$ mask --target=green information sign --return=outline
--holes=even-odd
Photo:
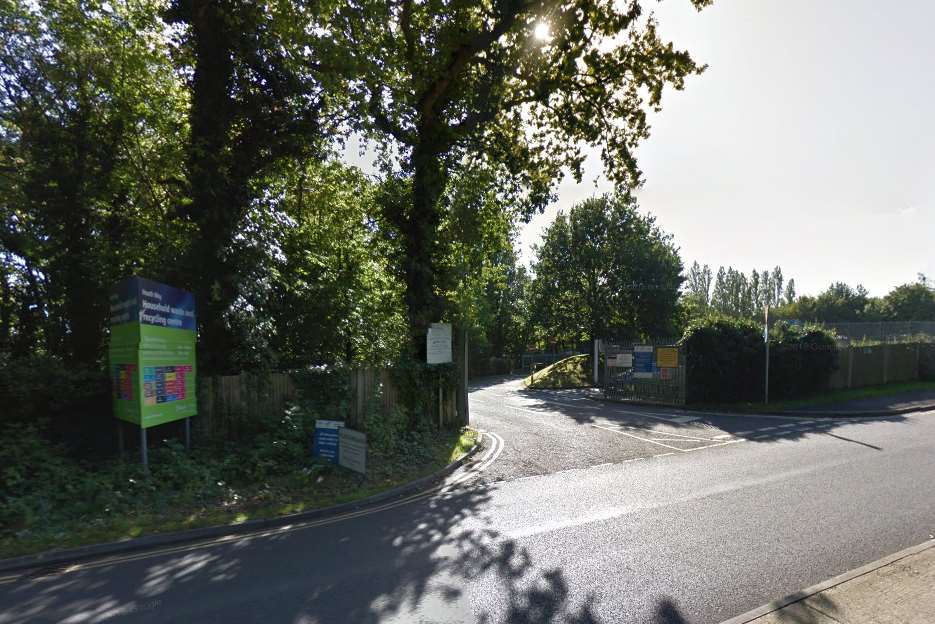
[[[111,331],[109,355],[115,417],[147,428],[192,416],[197,413],[195,344],[196,334],[194,297],[191,293],[149,280],[135,277],[119,282],[110,297]]]

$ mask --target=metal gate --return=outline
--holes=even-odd
[[[614,400],[679,405],[685,405],[685,382],[686,378],[684,353],[673,339],[638,342],[602,341],[602,388],[605,398]]]

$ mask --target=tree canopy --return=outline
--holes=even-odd
[[[545,205],[565,169],[580,179],[586,144],[600,146],[607,171],[613,180],[633,185],[640,179],[633,148],[648,134],[647,110],[659,110],[665,85],[682,89],[686,76],[703,71],[687,54],[660,38],[653,17],[645,15],[639,0],[618,3],[583,0],[571,3],[503,0],[475,3],[446,1],[385,3],[358,0],[337,9],[334,29],[356,72],[351,89],[356,126],[382,145],[387,170],[398,170],[411,180],[411,199],[386,206],[385,216],[399,233],[405,252],[403,271],[410,325],[414,328],[414,350],[427,323],[442,314],[443,300],[435,294],[441,271],[438,232],[447,208],[441,198],[453,173],[484,167],[497,179],[497,192],[508,197],[525,216]],[[710,2],[693,0],[698,9]]]
[[[574,206],[568,214],[560,213],[546,231],[541,245],[537,247],[533,271],[535,275],[531,287],[532,322],[538,329],[541,341],[570,345],[594,338],[670,335],[677,330],[674,323],[680,286],[683,280],[681,260],[670,236],[658,228],[653,217],[640,213],[633,198],[625,193],[588,199]]]

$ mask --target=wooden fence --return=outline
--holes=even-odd
[[[288,373],[253,374],[244,373],[239,375],[202,377],[198,380],[199,416],[192,421],[199,434],[216,439],[234,439],[249,431],[258,419],[282,413],[299,395],[295,382]],[[334,405],[335,412],[327,417],[344,418],[351,427],[359,427],[369,409],[381,414],[389,414],[399,405],[400,395],[393,381],[391,371],[383,368],[364,367],[348,371],[348,399],[344,407]],[[443,427],[461,425],[457,407],[457,392],[455,388],[441,389],[437,386],[429,390],[426,399],[432,421]]]
[[[198,378],[198,393],[199,415],[194,421],[199,432],[212,438],[229,439],[248,428],[260,418],[282,412],[296,396],[295,384],[287,373],[257,374],[244,373],[237,375]]]
[[[351,399],[347,419],[348,423],[352,426],[360,423],[368,409],[374,409],[383,414],[389,414],[399,405],[400,396],[392,378],[392,373],[389,369],[359,368],[350,372],[350,395]],[[436,386],[428,391],[431,396],[426,398],[426,403],[431,406],[431,417],[433,422],[437,422],[440,427],[454,426],[460,423],[457,406],[457,392],[455,388],[440,388]]]

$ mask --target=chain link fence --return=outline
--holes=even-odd
[[[914,343],[935,342],[935,321],[914,321],[896,322],[838,322],[821,324],[826,328],[834,332],[839,342],[846,345],[855,343],[859,346],[879,344]]]

